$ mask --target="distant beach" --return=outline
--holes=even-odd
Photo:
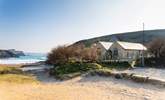
[[[12,58],[0,59],[0,64],[27,64],[34,63],[42,61],[45,61],[46,59],[46,54],[40,53],[25,53],[25,56],[21,56],[16,58]]]

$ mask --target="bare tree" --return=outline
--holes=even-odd
[[[159,57],[164,56],[165,48],[165,40],[160,38],[156,38],[158,39],[154,39],[150,44],[149,42],[149,52],[151,52],[154,56],[156,58],[161,58]]]
[[[155,60],[158,64],[165,64],[165,40],[161,38],[156,38],[158,39],[154,39],[150,44],[149,42],[149,52],[154,56]]]
[[[76,45],[69,46],[63,45],[64,46],[59,46],[53,49],[52,50],[48,55],[47,60],[48,63],[51,64],[61,64],[65,63],[70,62],[70,59],[81,62],[85,61],[86,62],[91,61],[89,62],[94,62],[98,60],[98,54],[99,54],[96,48],[85,48],[85,46],[83,45],[78,45],[74,46]]]
[[[84,61],[88,61],[93,62],[97,61],[99,56],[98,52],[96,48],[85,48],[83,49],[81,54]]]
[[[73,47],[73,51],[72,51],[75,59],[77,59],[75,60],[81,62],[82,60],[83,51],[85,47],[85,45],[84,44],[81,44],[72,46]]]
[[[61,46],[59,46],[53,49],[52,50],[49,54],[48,53],[47,59],[48,57],[47,62],[51,64],[65,63],[69,61],[69,58],[73,56],[73,55],[72,51],[71,53],[72,49],[70,46],[69,48],[65,45]]]

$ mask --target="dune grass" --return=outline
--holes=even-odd
[[[18,66],[6,65],[0,65],[0,83],[4,82],[13,83],[22,83],[20,84],[25,83],[36,83],[39,82],[35,79],[36,78],[32,76],[25,73],[21,70],[20,70]]]
[[[104,73],[109,72],[110,74],[111,70],[111,69],[107,67],[104,67],[99,64],[95,63],[68,63],[64,64],[56,66],[52,69],[51,70],[50,74],[54,76],[58,79],[65,80],[73,78],[81,75],[84,74],[92,72]]]
[[[0,67],[11,67],[20,68],[24,65],[22,64],[0,64]]]
[[[19,69],[17,67],[5,66],[0,66],[0,74],[9,74],[7,73],[14,74],[23,74],[23,72]]]
[[[120,70],[124,70],[132,67],[131,66],[128,62],[103,62],[98,64],[100,64],[100,65],[104,67],[112,70],[113,69]]]
[[[28,75],[14,74],[2,74],[4,75],[0,75],[0,83],[6,82],[9,83],[18,83],[22,84],[27,83],[38,83],[38,81],[32,76]]]
[[[55,67],[51,69],[50,74],[54,76],[58,79],[68,79],[73,78],[79,76],[83,74],[90,73],[95,74],[93,75],[97,74],[105,76],[107,76],[111,75],[113,69],[118,70],[124,70],[130,68],[130,64],[127,62],[111,62],[95,63],[80,63],[76,62],[78,63],[69,63],[53,66]]]

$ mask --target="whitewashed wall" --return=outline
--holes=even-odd
[[[142,52],[143,51],[135,50],[126,50],[123,48],[122,48],[117,42],[113,44],[110,48],[111,52],[112,50],[112,55],[113,59],[124,60],[130,60],[128,59],[133,60],[139,58]],[[114,50],[117,49],[118,51],[118,55],[116,58],[114,55]]]
[[[103,45],[98,42],[99,43],[94,44],[93,46],[98,49],[100,50],[101,54],[100,59],[105,59],[105,54],[107,50],[103,47]]]

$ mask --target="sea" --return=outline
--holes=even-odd
[[[25,53],[25,56],[21,56],[16,58],[10,58],[0,59],[0,64],[27,64],[34,63],[42,61],[45,61],[46,59],[47,54],[41,53]]]

